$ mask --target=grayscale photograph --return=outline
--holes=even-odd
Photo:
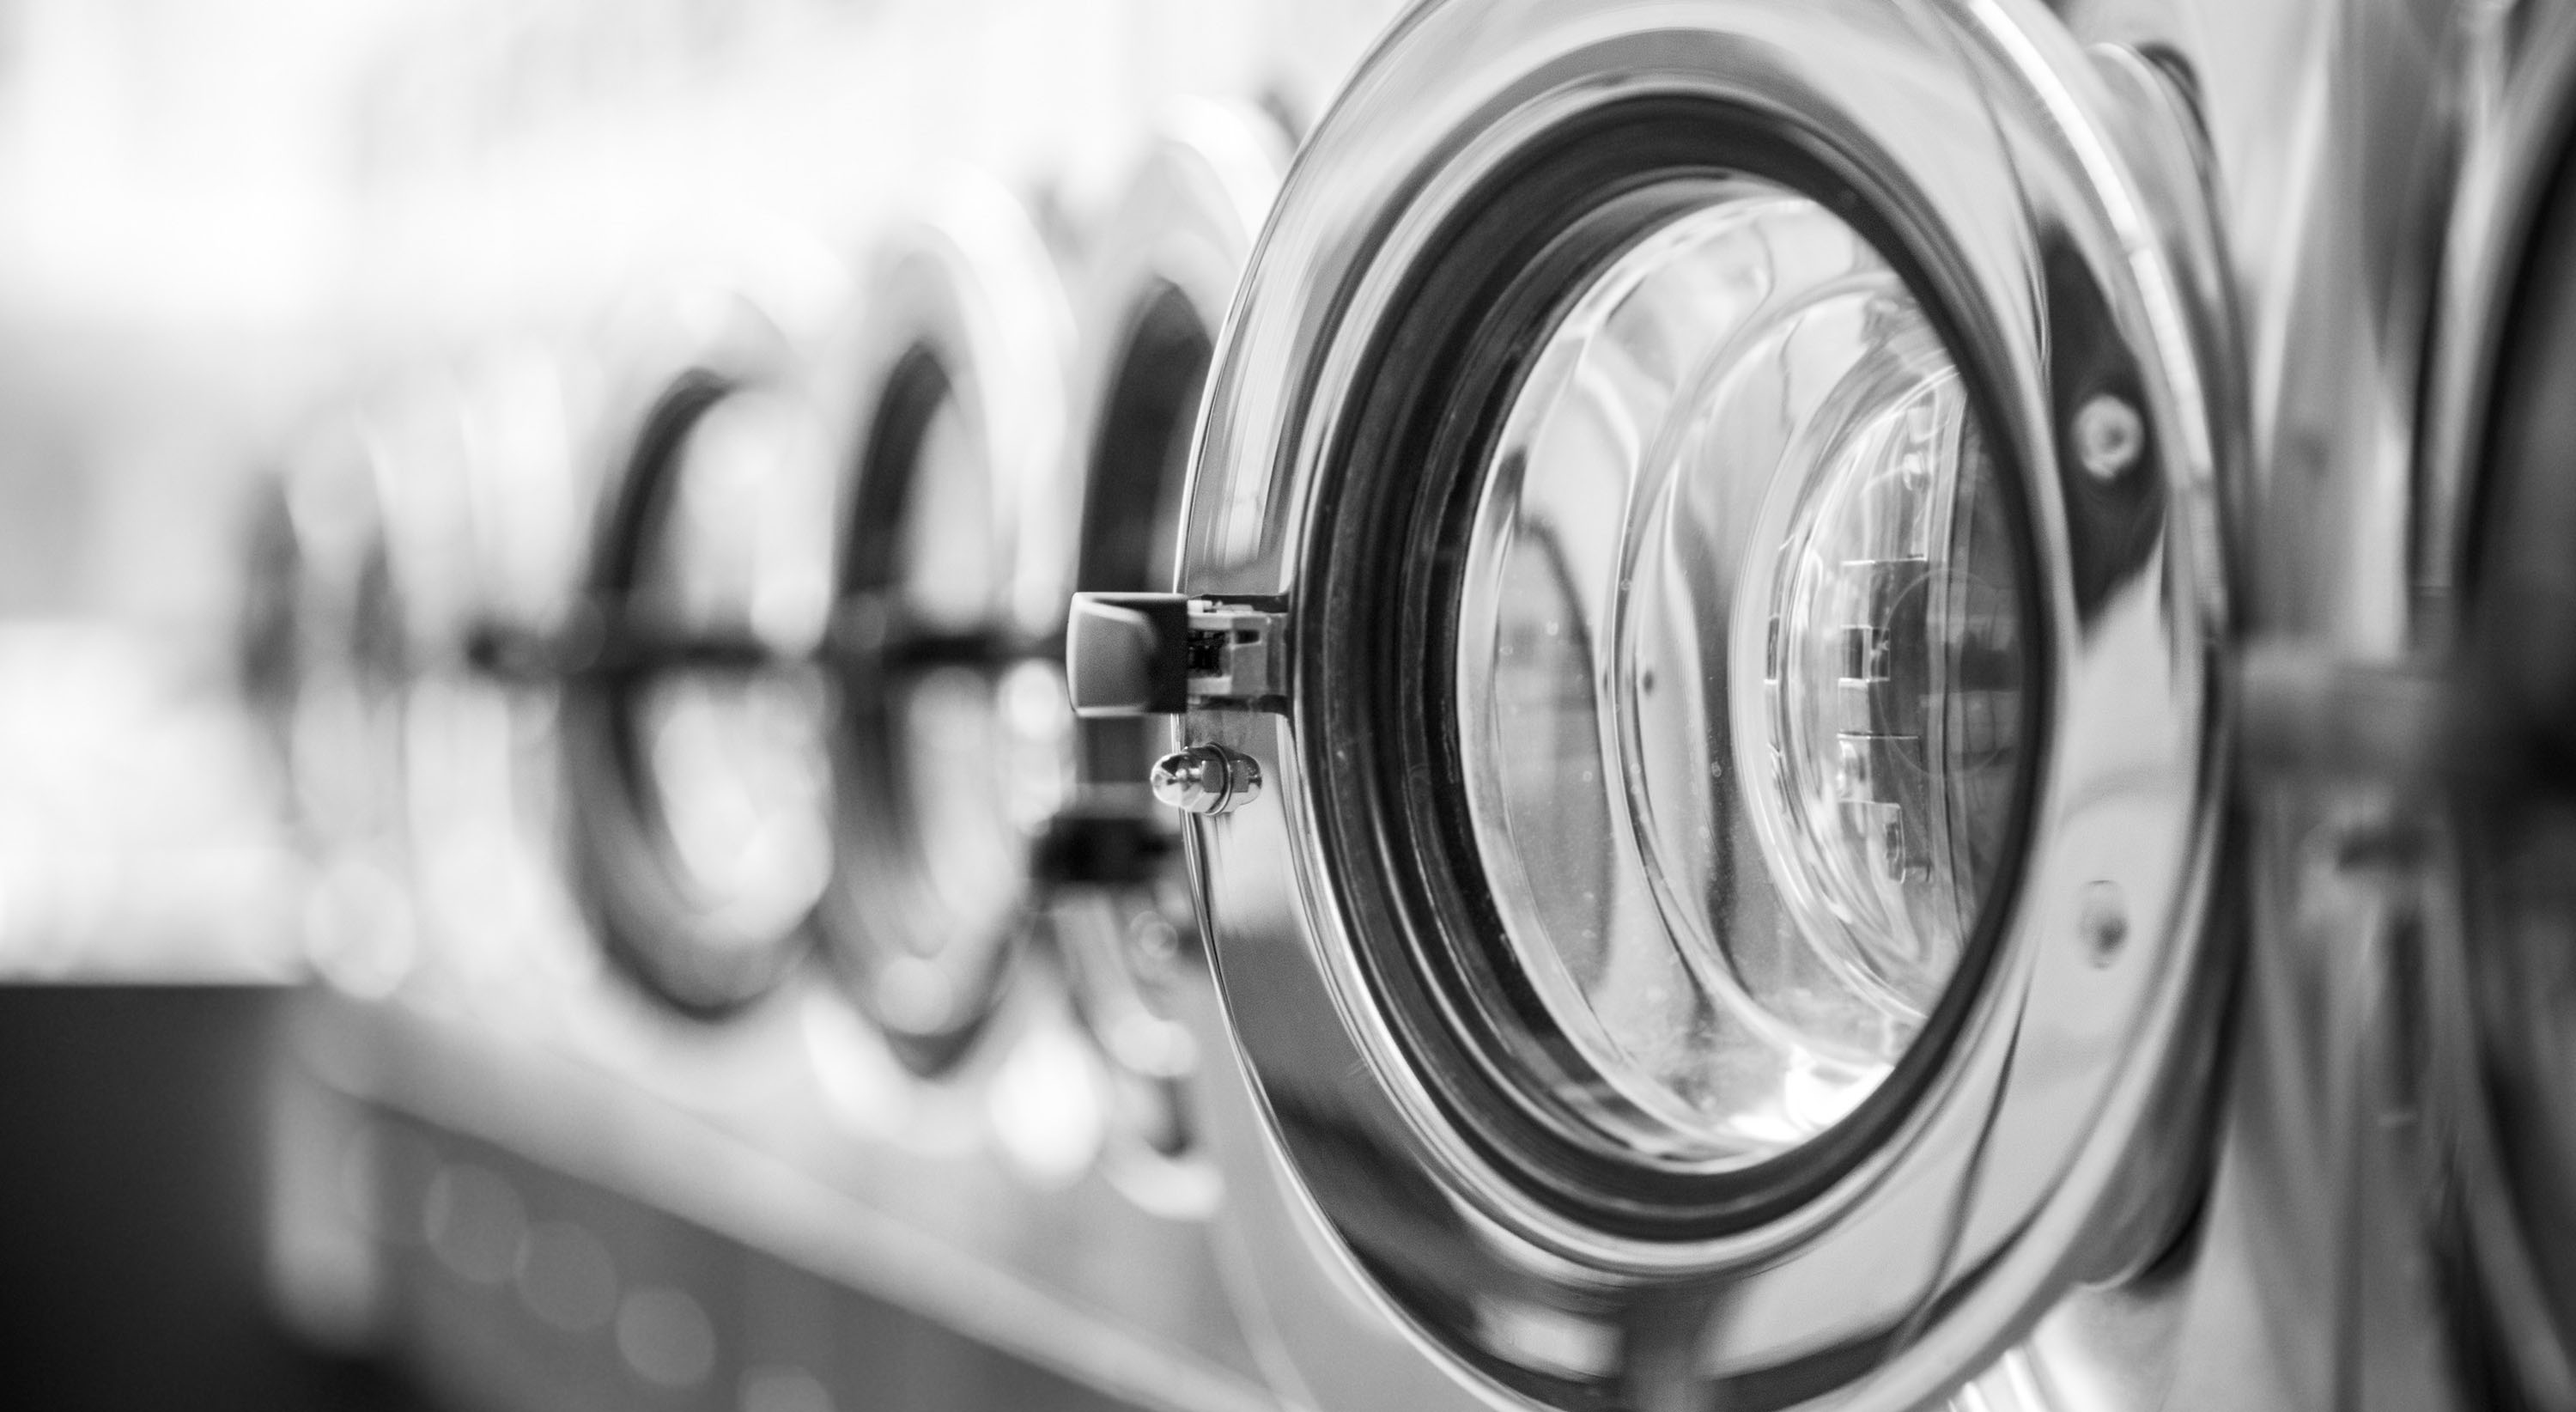
[[[2576,0],[0,0],[0,1304],[0,1407],[87,1412],[2576,1412]]]

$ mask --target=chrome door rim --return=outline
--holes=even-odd
[[[1977,1370],[2072,1279],[2118,1273],[2161,1249],[2188,1145],[2156,1142],[2194,1127],[2207,1068],[2188,1051],[2205,1039],[2225,970],[2199,928],[2215,840],[2222,726],[2208,686],[2223,619],[2214,480],[2235,439],[2205,370],[2224,366],[2225,317],[2202,303],[2205,208],[2162,118],[2116,96],[2051,19],[2030,11],[1922,6],[1876,29],[1847,8],[1711,2],[1632,6],[1426,6],[1411,13],[1366,64],[1300,157],[1221,350],[1195,475],[1181,586],[1198,598],[1289,597],[1298,675],[1286,720],[1200,710],[1184,733],[1254,755],[1279,800],[1192,829],[1232,1020],[1281,1146],[1323,1228],[1365,1269],[1490,1276],[1571,1341],[1552,1369],[1515,1364],[1507,1343],[1368,1281],[1449,1363],[1486,1387],[1524,1397],[1615,1386],[1632,1364],[1659,1356],[1710,1395],[1734,1396],[1818,1346],[1816,1331],[1769,1304],[1895,1278],[1896,1232],[1957,1224],[1970,1249],[1933,1256],[1906,1298],[1943,1315],[1891,1326],[1897,1345],[1851,1353],[1866,1369],[1772,1399],[1847,1387],[1870,1405],[1911,1405]],[[1348,857],[1334,854],[1330,779],[1347,742],[1321,738],[1338,648],[1320,641],[1326,610],[1296,596],[1315,577],[1351,388],[1372,372],[1367,344],[1448,215],[1508,158],[1575,117],[1644,96],[1713,103],[1912,180],[1889,219],[1949,297],[1966,356],[1992,378],[2037,521],[2059,677],[2032,860],[1987,993],[1891,1138],[1773,1220],[1699,1237],[1663,1241],[1607,1231],[1535,1199],[1462,1131],[1389,1022],[1365,964]],[[2106,568],[2069,500],[2084,493],[2060,441],[2065,391],[2031,346],[2037,329],[2121,355],[2138,377],[2163,479],[2141,532],[2154,546],[2126,569],[2130,625],[2111,631],[2101,597],[2078,608],[2077,575]],[[2117,694],[2144,690],[2167,711],[2171,736],[2124,763],[2111,719]],[[2084,955],[2082,896],[2107,880],[2126,898],[2126,940],[2107,961]],[[1712,1312],[1655,1330],[1676,1285],[1768,1312],[1766,1328]],[[2096,290],[2102,319],[2079,327],[2048,302],[2064,278]],[[2032,1159],[2003,1183],[1978,1166],[1995,1147]],[[2066,1045],[2035,1066],[2016,1043]],[[2064,237],[2044,268],[2038,232]]]

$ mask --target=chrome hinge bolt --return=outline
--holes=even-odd
[[[1251,757],[1218,745],[1200,744],[1170,754],[1155,763],[1150,776],[1151,791],[1162,803],[1192,814],[1215,815],[1231,811],[1258,798],[1262,783],[1258,763]]]
[[[2085,471],[2098,481],[2112,481],[2124,475],[2137,463],[2145,446],[2145,427],[2139,411],[2128,401],[2107,392],[2088,399],[2076,413],[2073,431],[2078,458]]]

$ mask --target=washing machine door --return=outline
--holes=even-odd
[[[1320,1406],[1373,1402],[1362,1326],[1397,1324],[1431,1364],[1480,1394],[1548,1406],[1919,1406],[1981,1370],[2079,1281],[2119,1281],[2165,1252],[2199,1186],[2224,957],[2207,922],[2222,759],[2210,680],[2224,606],[2213,490],[2239,435],[2225,404],[2229,360],[2187,110],[2137,55],[2087,50],[2035,7],[1703,2],[1426,4],[1408,13],[1353,79],[1302,152],[1240,292],[1206,405],[1174,597],[1079,603],[1068,667],[1080,705],[1181,711],[1181,749],[1153,767],[1157,792],[1184,809],[1228,1016],[1288,1188],[1270,1258],[1362,1292],[1338,1321],[1291,1294],[1271,1300],[1290,1372]]]
[[[650,993],[683,1013],[708,1019],[729,1014],[770,994],[809,946],[808,922],[830,868],[830,812],[825,787],[828,686],[813,662],[829,601],[829,514],[834,482],[819,419],[803,395],[795,351],[776,323],[746,301],[723,300],[676,358],[646,370],[604,485],[577,620],[548,648],[565,683],[561,723],[573,881],[608,957]]]
[[[965,1058],[995,1012],[1032,911],[1034,842],[1067,793],[1070,727],[1053,633],[1072,536],[1048,528],[1069,519],[1061,495],[1072,318],[1051,253],[1018,203],[986,181],[957,178],[921,219],[882,241],[852,340],[832,375],[853,407],[837,419],[848,435],[829,650],[838,667],[840,709],[830,749],[837,818],[833,876],[816,918],[839,977],[900,1058],[918,1074],[945,1074]]]
[[[377,853],[386,865],[401,835],[401,697],[411,658],[403,588],[396,573],[387,491],[387,442],[375,420],[361,413],[330,420],[307,435],[293,453],[283,481],[286,538],[292,545],[291,680],[286,690],[284,729],[299,818],[325,848],[352,847]]]
[[[388,461],[393,447],[377,403],[366,401],[322,418],[297,437],[286,452],[261,528],[267,581],[253,590],[265,604],[253,698],[280,747],[290,825],[313,871],[302,918],[304,953],[325,981],[359,994],[380,995],[404,978],[415,946],[415,902],[403,866],[410,839],[406,769],[410,677],[414,667],[404,580],[398,573]]]
[[[563,823],[558,679],[494,674],[492,667],[539,665],[534,646],[560,636],[584,586],[587,490],[600,473],[576,442],[597,410],[594,365],[569,343],[522,334],[479,346],[447,368],[414,416],[442,453],[411,460],[401,485],[403,583],[421,585],[426,602],[416,602],[405,736],[408,865],[420,895],[421,983],[471,987],[482,1004],[506,995],[534,1006],[549,976],[589,973],[589,938],[578,922],[558,839]]]

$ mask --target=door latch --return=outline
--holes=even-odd
[[[1221,704],[1273,710],[1284,706],[1286,690],[1285,615],[1271,605],[1223,602],[1167,593],[1081,593],[1071,603],[1066,646],[1067,683],[1075,714],[1089,719],[1178,714],[1194,706]]]

